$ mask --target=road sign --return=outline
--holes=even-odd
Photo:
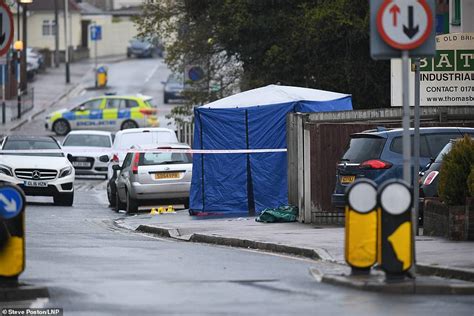
[[[13,16],[11,11],[7,4],[2,1],[0,4],[0,57],[6,54],[10,48],[11,44],[13,40],[14,31],[13,20]]]
[[[205,74],[205,73],[202,67],[198,66],[192,66],[188,68],[186,72],[187,76],[187,80],[188,79],[194,82],[199,81],[204,78]]]
[[[0,218],[7,219],[13,218],[19,214],[22,210],[25,204],[24,197],[21,191],[16,186],[5,184],[0,187]]]
[[[381,6],[377,13],[377,28],[383,40],[393,48],[401,50],[409,50],[417,48],[425,42],[429,36],[433,28],[433,17],[430,9],[425,0],[386,0]]]
[[[371,16],[370,25],[370,43],[371,55],[373,59],[382,59],[401,58],[401,50],[409,50],[409,57],[426,57],[435,55],[436,34],[434,25],[435,7],[435,1],[433,0],[370,0],[370,12]],[[381,33],[379,29],[379,20],[383,28]],[[431,26],[429,27],[428,22],[430,16],[431,18]],[[389,45],[390,40],[395,46]]]
[[[102,35],[102,29],[100,25],[92,25],[90,29],[90,34],[92,42],[93,41],[97,41],[102,39],[101,33]]]

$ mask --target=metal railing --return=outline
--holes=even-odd
[[[34,88],[30,88],[23,92],[21,96],[20,103],[17,98],[13,99],[7,100],[6,99],[5,104],[1,103],[1,120],[2,124],[19,119],[19,114],[23,115],[32,109],[33,109],[35,100],[34,99]]]
[[[176,122],[176,131],[179,142],[184,143],[186,143],[192,147],[194,134],[194,122]]]

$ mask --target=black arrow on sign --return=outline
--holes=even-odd
[[[3,44],[5,40],[5,33],[3,31],[3,14],[0,14],[0,35],[1,33],[0,40],[0,46],[3,45]]]
[[[414,25],[414,10],[413,6],[408,6],[408,27],[404,25],[403,26],[403,31],[410,39],[412,38],[418,33],[419,29],[419,25],[418,24],[415,28]]]

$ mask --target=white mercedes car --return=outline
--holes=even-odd
[[[0,181],[3,181],[16,184],[21,187],[25,195],[36,196],[52,196],[56,205],[68,206],[72,206],[74,197],[74,184],[75,172],[73,167],[67,157],[62,151],[60,146],[54,138],[45,136],[6,136],[1,144],[0,157]]]
[[[98,158],[104,155],[110,155],[112,149],[113,137],[111,132],[101,131],[86,130],[84,131],[71,131],[65,138],[62,144],[62,148],[66,154],[70,154],[72,157],[70,160],[75,169],[76,175],[98,175],[107,177],[108,171],[108,159],[105,163]]]

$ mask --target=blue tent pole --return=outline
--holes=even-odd
[[[204,154],[201,154],[201,180],[202,200],[202,209],[203,213],[205,209],[205,192],[204,187],[205,183],[204,178]],[[201,118],[201,114],[202,113],[198,112],[198,116],[200,127],[200,136],[199,134],[200,140],[200,149],[203,150],[203,126]]]
[[[248,210],[248,215],[250,216],[254,216],[255,214],[255,203],[253,189],[253,184],[251,172],[250,161],[250,155],[251,154],[247,153],[247,188]],[[246,136],[246,145],[247,149],[250,149],[249,142],[248,116],[248,110],[245,110],[245,114]]]

